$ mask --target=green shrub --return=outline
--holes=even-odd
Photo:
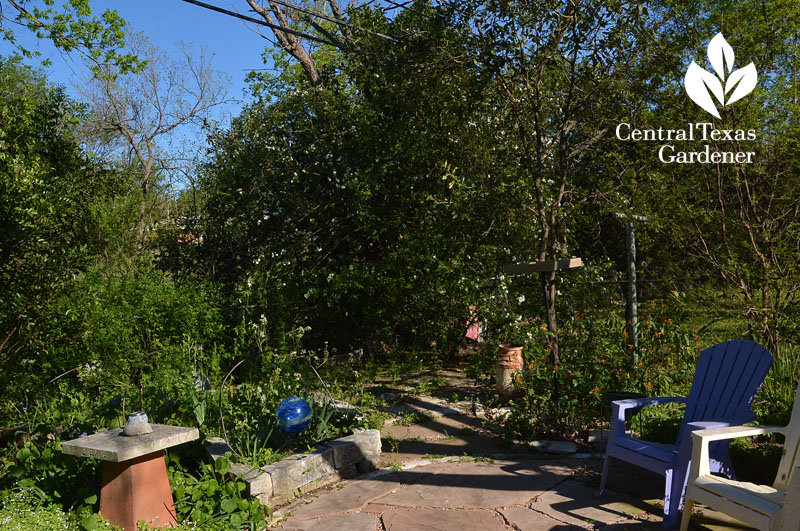
[[[773,366],[766,378],[764,384],[755,401],[754,408],[758,415],[760,423],[771,425],[784,425],[788,424],[794,402],[798,380],[800,376],[800,347],[785,343],[778,354],[773,353],[774,359]]]
[[[62,298],[52,324],[57,345],[54,349],[53,362],[59,365],[53,369],[66,370],[80,366],[85,367],[85,383],[91,387],[115,389],[121,393],[139,363],[150,352],[163,349],[180,348],[187,338],[199,345],[211,345],[220,338],[221,326],[219,314],[215,309],[216,297],[212,289],[201,283],[188,281],[180,283],[144,262],[139,272],[107,275],[103,269],[94,269],[76,281],[69,293]],[[168,356],[159,361],[170,361]],[[182,360],[188,365],[190,360]]]
[[[544,432],[566,433],[598,423],[602,393],[606,391],[635,391],[649,396],[684,395],[688,392],[700,348],[699,339],[690,327],[679,323],[673,310],[658,301],[642,305],[640,312],[640,355],[638,364],[633,367],[627,342],[624,312],[616,309],[575,315],[563,322],[560,334],[560,365],[554,368],[549,361],[549,349],[545,325],[532,320],[522,332],[533,339],[524,344],[525,367],[518,379],[519,394],[514,400],[514,409],[506,424],[514,433],[525,438]]]

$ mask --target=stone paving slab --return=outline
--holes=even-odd
[[[415,463],[411,463],[408,469],[404,469],[399,472],[400,481],[404,485],[411,485],[417,483],[430,476],[444,472],[458,465],[457,458],[450,458],[438,461],[433,461],[425,459]]]
[[[527,507],[507,507],[509,508],[499,509],[499,511],[510,525],[515,529],[524,530],[551,531],[564,531],[569,530],[582,529],[555,519],[545,514]]]
[[[597,527],[627,521],[647,514],[650,507],[640,500],[616,493],[599,498],[594,497],[595,489],[577,480],[569,480],[542,494],[529,507],[562,522],[581,527]]]
[[[446,416],[439,416],[429,420],[408,426],[404,426],[396,424],[385,425],[381,431],[382,437],[391,436],[401,439],[415,437],[425,440],[437,440],[445,438],[460,436],[463,429],[468,429],[472,432],[472,436],[480,434],[482,429],[481,423],[478,419],[462,414],[455,414]]]
[[[571,468],[557,463],[545,464],[528,461],[496,461],[492,463],[480,462],[465,462],[445,471],[422,478],[413,485],[382,498],[381,503],[397,506],[411,507],[448,508],[462,507],[469,508],[491,508],[525,503],[561,482],[574,473]]]
[[[301,521],[292,521],[284,523],[273,529],[281,531],[331,531],[335,530],[358,531],[376,531],[378,524],[376,515],[361,513],[350,513],[348,514],[335,515],[317,519]]]
[[[534,448],[548,453],[563,454],[575,454],[578,450],[578,446],[574,443],[567,441],[555,441],[543,440],[541,441],[534,441],[530,443],[530,446]]]
[[[494,510],[457,510],[412,508],[410,509],[393,509],[383,514],[381,518],[384,528],[388,531],[460,531],[471,530],[494,531],[508,531],[501,517]]]
[[[384,440],[383,452],[381,458],[383,466],[389,466],[396,461],[401,463],[428,455],[492,455],[500,452],[499,441],[492,435],[488,435],[482,431],[480,425],[473,420],[469,424],[462,415],[450,417],[441,417],[419,424],[408,426],[388,426],[383,428],[382,433]],[[387,442],[393,438],[398,441],[394,447]]]
[[[663,531],[661,521],[643,520],[632,520],[613,524],[600,528],[604,531]]]
[[[372,514],[380,515],[395,508],[391,506],[378,503],[369,503],[361,509],[361,512]]]
[[[303,518],[316,517],[327,514],[335,514],[359,509],[372,500],[398,490],[401,486],[399,474],[395,473],[385,474],[373,479],[367,479],[350,482],[341,489],[326,494],[308,504],[296,507],[292,510],[293,518]]]

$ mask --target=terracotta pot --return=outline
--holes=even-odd
[[[498,346],[498,350],[497,365],[505,368],[518,370],[522,368],[523,364],[523,358],[522,353],[523,349],[523,345],[516,345],[502,344]]]
[[[519,345],[514,345],[502,344],[498,346],[498,354],[496,366],[496,379],[497,391],[501,398],[506,398],[514,394],[516,390],[513,374],[523,369],[523,355],[522,357],[523,346]]]

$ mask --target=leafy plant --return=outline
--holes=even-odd
[[[51,86],[39,72],[22,65],[20,58],[0,59],[0,205],[3,221],[0,225],[0,280],[5,294],[0,304],[0,331],[1,339],[0,370],[16,385],[4,386],[4,394],[18,399],[45,379],[59,373],[61,359],[54,352],[63,338],[51,330],[60,328],[69,317],[53,311],[60,294],[91,264],[101,249],[97,218],[92,207],[111,198],[120,190],[118,174],[89,159],[81,149],[73,129],[84,113],[81,105],[67,96],[63,87]],[[11,34],[4,30],[3,38]]]
[[[181,457],[176,452],[169,452],[167,460],[175,507],[179,522],[191,522],[201,528],[212,529],[231,528],[266,529],[265,519],[269,514],[269,509],[261,504],[255,499],[248,498],[244,495],[246,487],[244,482],[229,475],[231,465],[226,457],[220,457],[212,464],[202,463],[193,471],[188,470],[181,462]]]
[[[95,408],[86,394],[68,390],[64,384],[50,389],[42,396],[19,408],[21,424],[14,434],[14,443],[4,448],[0,458],[0,496],[8,496],[11,492],[22,490],[33,496],[45,505],[55,504],[67,510],[76,509],[86,506],[89,510],[97,504],[100,487],[99,462],[91,459],[80,459],[61,453],[61,441],[85,436],[116,421],[117,417],[107,403]]]
[[[394,453],[398,453],[399,446],[401,441],[396,437],[390,434],[383,435],[384,442],[389,445],[390,451]]]

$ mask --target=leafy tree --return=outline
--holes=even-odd
[[[82,114],[82,108],[65,95],[63,88],[50,86],[39,73],[21,65],[19,59],[1,59],[0,64],[0,218],[0,280],[4,293],[0,310],[0,365],[9,377],[21,373],[37,373],[42,370],[50,347],[43,339],[44,327],[60,289],[90,263],[98,245],[97,221],[92,206],[118,192],[116,175],[89,160],[80,148],[74,132],[76,121]]]
[[[667,259],[661,261],[675,278],[682,278],[694,289],[704,285],[723,295],[712,314],[741,315],[747,324],[746,334],[762,341],[773,352],[778,354],[782,332],[797,337],[791,310],[796,305],[795,298],[800,282],[800,270],[796,261],[800,212],[798,170],[798,57],[798,23],[793,2],[768,1],[757,4],[671,1],[662,3],[668,25],[649,37],[660,52],[660,63],[639,75],[655,81],[631,101],[629,121],[637,128],[686,128],[686,124],[705,122],[720,130],[754,131],[756,139],[713,139],[671,143],[678,151],[697,152],[708,146],[712,152],[754,152],[753,163],[662,164],[654,151],[664,143],[615,142],[625,155],[640,162],[627,183],[633,201],[652,217]],[[720,31],[735,53],[729,74],[753,62],[758,72],[758,85],[753,93],[729,106],[719,106],[719,120],[690,101],[682,87],[687,65],[692,60],[705,68],[708,42]]]
[[[505,11],[504,4],[472,2],[435,9],[422,3],[390,20],[379,9],[350,9],[351,22],[380,33],[405,36],[399,44],[377,37],[359,39],[357,54],[328,49],[316,54],[323,90],[306,91],[296,70],[286,69],[283,77],[253,76],[256,92],[263,91],[266,99],[247,109],[228,134],[218,137],[207,180],[211,268],[243,280],[270,279],[260,285],[283,285],[287,288],[264,298],[296,309],[294,316],[313,321],[319,330],[344,330],[360,338],[381,336],[389,343],[427,345],[446,328],[454,339],[462,333],[469,305],[478,302],[504,265],[521,260],[559,258],[568,252],[570,213],[582,203],[581,194],[603,181],[588,168],[601,167],[594,155],[620,103],[609,95],[627,84],[623,64],[635,55],[632,43],[641,11],[631,3],[612,10],[599,4],[567,3],[565,14],[533,4],[517,4]],[[557,334],[554,274],[545,278],[552,334]],[[558,343],[553,342],[552,363],[558,363]]]
[[[18,26],[25,28],[41,39],[50,40],[60,50],[67,52],[76,51],[91,62],[91,68],[96,75],[102,73],[102,65],[114,64],[123,72],[136,71],[144,65],[135,55],[117,52],[124,44],[124,21],[115,10],[105,10],[100,17],[92,14],[89,0],[69,0],[62,5],[60,9],[56,8],[54,0],[8,0],[9,10],[0,8],[0,33],[4,39],[12,43],[19,52],[26,57],[39,56],[39,52],[30,50],[19,44],[14,28]]]
[[[528,213],[528,218],[520,221],[520,230],[527,232],[517,252],[528,262],[532,254],[536,261],[553,260],[568,256],[569,213],[579,200],[575,184],[584,169],[583,160],[594,151],[609,128],[613,110],[618,108],[617,93],[629,83],[626,67],[641,50],[637,45],[639,29],[646,20],[639,2],[617,1],[613,3],[575,0],[561,1],[510,2],[484,1],[448,3],[455,24],[471,28],[473,35],[469,47],[475,68],[483,75],[491,76],[502,101],[496,113],[496,131],[506,139],[505,154],[514,166],[517,207]],[[548,325],[551,335],[550,362],[559,365],[558,336],[556,309],[557,278],[554,272],[540,274]]]
[[[476,303],[487,275],[496,275],[499,248],[485,245],[484,236],[516,233],[505,217],[507,203],[499,199],[507,188],[494,177],[492,152],[502,140],[494,140],[488,119],[496,102],[482,78],[469,71],[463,49],[465,33],[447,26],[434,10],[419,14],[409,11],[389,22],[380,11],[366,9],[353,14],[355,22],[381,30],[414,34],[400,47],[379,38],[361,41],[361,51],[382,61],[364,61],[362,54],[327,54],[320,73],[324,81],[321,89],[307,90],[305,80],[290,69],[277,79],[265,75],[255,79],[268,96],[248,107],[229,130],[214,139],[214,155],[202,184],[206,194],[208,263],[215,276],[237,281],[250,303],[267,301],[266,315],[308,323],[319,342],[327,340],[342,348],[372,346],[377,350],[398,347],[430,348],[432,342],[449,351],[463,335],[469,305]]]
[[[350,23],[379,33],[404,36],[396,43],[374,36],[359,36],[356,47],[320,47],[312,56],[322,90],[306,91],[305,73],[282,60],[283,76],[253,76],[255,93],[265,98],[249,107],[230,131],[215,138],[213,159],[203,183],[209,215],[207,262],[215,275],[241,282],[239,293],[279,302],[289,317],[354,337],[393,337],[400,343],[421,345],[438,335],[427,332],[447,321],[454,331],[484,284],[511,261],[558,259],[580,249],[587,261],[606,262],[609,210],[651,216],[643,246],[653,270],[672,280],[671,271],[697,271],[723,279],[716,287],[737,290],[752,334],[761,334],[774,351],[779,329],[787,330],[797,278],[792,257],[796,207],[794,121],[774,120],[771,109],[792,117],[796,100],[796,41],[793,24],[778,32],[773,21],[785,19],[793,8],[787,2],[767,2],[757,8],[676,1],[611,3],[573,0],[564,2],[454,2],[435,9],[422,2],[391,20],[375,8],[349,8]],[[757,128],[764,164],[742,167],[663,165],[653,155],[652,144],[617,140],[613,129],[623,120],[635,127],[672,128],[697,119],[697,107],[685,97],[682,84],[689,58],[703,57],[704,45],[724,21],[727,27],[748,27],[730,36],[736,48],[751,50],[766,83],[749,100],[726,109],[718,128]],[[549,274],[542,277],[552,338],[551,365],[559,362],[556,294],[566,283]],[[418,307],[437,325],[427,328],[410,322]],[[752,57],[736,56],[742,66]],[[253,289],[272,286],[258,296]]]

